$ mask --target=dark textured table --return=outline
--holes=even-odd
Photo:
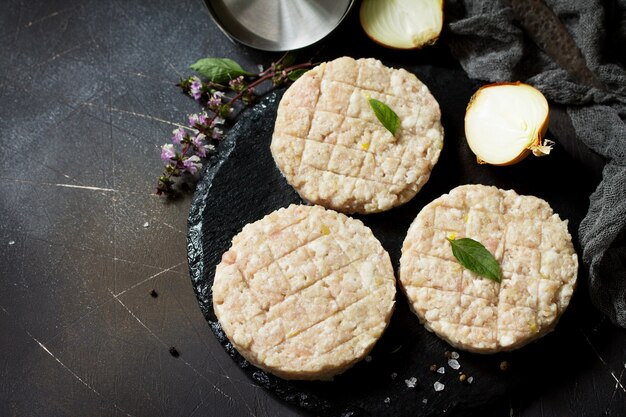
[[[199,309],[189,277],[186,258],[186,224],[191,196],[172,201],[154,195],[155,180],[160,172],[159,146],[167,141],[174,126],[185,121],[186,114],[199,111],[197,104],[173,87],[180,77],[191,75],[187,65],[204,56],[232,57],[250,68],[270,62],[276,55],[253,51],[229,42],[211,21],[202,1],[134,1],[8,0],[0,12],[0,349],[0,416],[289,416],[301,413],[275,399],[246,376],[227,355],[209,329]],[[626,332],[611,325],[590,306],[583,282],[574,302],[579,313],[564,317],[565,323],[577,322],[577,332],[567,334],[575,351],[543,359],[546,373],[563,372],[558,385],[545,386],[537,374],[537,389],[514,393],[502,415],[539,416],[626,416]],[[456,66],[442,45],[422,52],[388,51],[365,39],[353,14],[332,38],[301,53],[302,58],[326,59],[344,54],[375,57],[400,64],[427,64],[448,68]],[[181,355],[174,358],[167,349],[174,345]],[[153,289],[159,294],[155,299],[148,293]]]

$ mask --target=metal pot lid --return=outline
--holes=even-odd
[[[245,45],[258,49],[269,51],[284,51],[302,48],[310,45],[320,40],[332,32],[340,23],[352,7],[354,0],[204,0],[214,21],[227,36]]]

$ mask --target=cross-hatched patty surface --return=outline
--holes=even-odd
[[[395,280],[390,258],[372,232],[360,221],[318,206],[291,205],[287,208],[280,209],[245,227],[233,239],[231,248],[223,254],[221,263],[217,266],[213,288],[213,306],[224,332],[240,354],[257,366],[285,379],[327,379],[344,371],[367,354],[384,331],[393,312],[395,296]]]
[[[285,93],[279,105],[271,149],[278,168],[304,200],[347,213],[368,213],[384,211],[409,201],[427,181],[443,147],[443,131],[439,106],[427,87],[412,74],[402,69],[387,68],[379,60],[342,57],[327,63],[323,63],[301,76]],[[378,120],[369,103],[368,98],[378,99],[394,110],[402,124],[394,137]]]
[[[456,188],[425,206],[411,225],[403,245],[400,270],[400,281],[413,310],[427,328],[458,348],[484,353],[515,349],[551,331],[571,299],[576,282],[578,262],[567,227],[567,221],[562,221],[544,200],[531,196],[521,196],[511,190],[505,191],[495,187],[479,185],[464,185]],[[501,266],[502,274],[501,283],[479,276],[464,268],[454,257],[446,237],[458,238],[469,237],[482,243],[495,257]]]

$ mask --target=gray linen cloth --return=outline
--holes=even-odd
[[[589,269],[589,290],[594,305],[610,317],[614,323],[626,328],[626,69],[626,0],[544,0],[543,4],[537,0],[448,0],[446,7],[447,32],[445,38],[452,52],[470,77],[490,81],[522,81],[535,86],[553,102],[565,106],[578,140],[605,159],[601,182],[590,198],[589,209],[578,230],[583,262]],[[550,16],[542,16],[546,5],[560,21],[561,34],[547,23]],[[572,39],[583,54],[568,52],[562,58],[554,50],[571,51]],[[575,66],[577,59],[587,61],[585,71],[567,68],[569,63]],[[534,23],[525,22],[524,17],[535,13]],[[565,29],[571,36],[564,35]],[[522,24],[530,31],[524,31]]]

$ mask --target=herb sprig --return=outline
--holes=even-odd
[[[469,238],[456,239],[447,237],[446,239],[450,242],[454,257],[467,269],[479,275],[500,283],[501,281],[501,271],[500,266],[494,256],[481,243]]]
[[[368,98],[368,101],[377,118],[386,129],[395,137],[397,131],[401,124],[400,118],[389,106],[382,102],[376,99],[372,98]]]
[[[295,54],[287,53],[269,67],[256,74],[245,70],[235,61],[225,58],[203,58],[190,66],[205,79],[193,76],[181,80],[177,85],[186,94],[192,97],[205,108],[202,112],[188,116],[187,126],[181,126],[173,131],[170,143],[161,147],[161,158],[165,163],[165,168],[158,180],[156,192],[160,195],[172,195],[177,193],[176,182],[197,178],[197,174],[207,157],[216,150],[216,146],[223,135],[227,120],[235,115],[239,101],[245,106],[253,103],[258,96],[256,91],[264,82],[271,82],[270,87],[264,93],[271,89],[288,84],[298,79],[302,74],[315,65],[312,61],[295,65]]]

